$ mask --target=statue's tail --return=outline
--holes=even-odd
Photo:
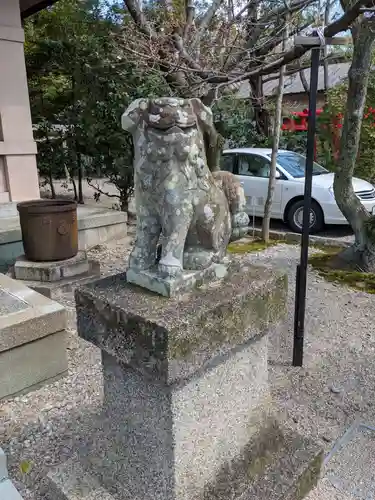
[[[239,239],[245,236],[248,232],[249,218],[246,212],[246,200],[243,188],[237,179],[232,173],[223,171],[212,172],[212,174],[215,180],[223,190],[228,201],[229,208],[231,213],[232,225],[232,230],[231,241]]]

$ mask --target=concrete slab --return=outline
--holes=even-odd
[[[48,298],[52,298],[54,290],[59,289],[60,291],[67,292],[72,291],[76,287],[90,283],[100,277],[100,263],[89,259],[89,268],[88,272],[83,273],[77,276],[73,276],[68,278],[63,278],[59,281],[49,282],[43,282],[32,280],[22,280],[23,284]]]
[[[33,262],[29,260],[23,255],[17,258],[14,267],[14,275],[17,280],[27,280],[45,282],[52,282],[89,272],[90,267],[86,252],[81,251],[74,257],[62,261],[46,262]]]
[[[375,428],[359,424],[351,429],[338,444],[326,465],[326,478],[334,487],[338,491],[356,500],[368,500],[375,499]]]
[[[7,465],[7,460],[4,452],[0,447],[0,500],[23,500],[22,498],[12,483],[8,476]]]
[[[127,233],[127,213],[118,211],[87,206],[78,206],[77,208],[79,239],[79,250],[86,251],[99,244],[105,243],[113,239],[120,239],[125,237]],[[24,253],[23,248],[21,231],[16,203],[7,203],[5,204],[0,204],[0,269],[6,269],[9,265],[13,265],[17,257]]]
[[[322,460],[322,452],[319,446],[278,425],[274,418],[268,382],[267,333],[284,319],[287,283],[284,276],[264,268],[248,266],[236,261],[232,263],[222,280],[202,284],[186,295],[168,298],[127,282],[125,273],[102,279],[76,290],[77,324],[79,335],[102,349],[104,400],[103,412],[93,418],[90,433],[77,451],[80,463],[96,477],[107,491],[115,492],[123,500],[301,500],[317,482]]]
[[[66,352],[67,342],[67,332],[64,330],[47,336],[40,339],[6,351],[0,354],[0,400],[11,395],[12,396],[38,388],[42,384],[52,382],[66,374],[68,368]]]
[[[0,315],[8,314],[17,312],[24,309],[28,307],[27,303],[10,294],[4,290],[0,288]]]
[[[228,264],[230,263],[229,259],[226,264],[222,263],[215,264],[211,264],[208,268],[194,271],[183,271],[181,275],[173,278],[163,278],[158,271],[156,267],[148,270],[137,270],[130,268],[127,271],[126,278],[128,282],[149,290],[166,297],[171,297],[188,292],[198,285],[200,286],[204,283],[226,277]]]
[[[78,460],[72,459],[51,470],[47,475],[47,485],[45,495],[48,500],[115,500],[113,496],[108,493],[98,482],[94,477],[90,475],[83,469]]]
[[[54,333],[65,330],[67,320],[65,307],[35,292],[20,282],[0,273],[0,287],[3,297],[7,296],[8,305],[4,311],[0,315],[0,353],[5,351],[36,340]],[[10,312],[9,307],[15,308]]]
[[[67,322],[66,312],[64,307],[27,287],[22,283],[0,273],[0,399],[19,393],[29,391],[34,387],[62,375],[67,371],[66,334],[65,330]]]
[[[357,500],[351,495],[346,494],[341,491],[337,490],[328,480],[324,478],[318,484],[316,488],[312,490],[305,500]]]
[[[8,478],[7,463],[5,452],[0,448],[0,481],[1,481]]]
[[[3,500],[23,500],[21,496],[16,489],[13,484],[8,478],[7,480],[1,481],[0,484],[0,499]]]

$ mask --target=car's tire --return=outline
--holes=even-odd
[[[302,233],[302,225],[303,215],[304,199],[292,203],[288,210],[287,214],[286,221],[293,232]],[[324,228],[324,216],[321,208],[318,203],[312,200],[311,204],[310,221],[310,233],[316,233],[320,231]]]

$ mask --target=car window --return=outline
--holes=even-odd
[[[227,155],[222,155],[220,162],[220,169],[223,171],[231,172],[232,173],[234,172],[235,154],[225,154]]]
[[[238,174],[241,175],[257,177],[264,178],[268,178],[270,173],[270,163],[268,159],[263,157],[249,154],[244,155],[239,155]]]
[[[288,151],[279,152],[277,156],[277,163],[286,170],[288,174],[289,174],[295,178],[301,178],[305,177],[305,173],[306,157],[294,152]],[[328,172],[327,170],[315,162],[313,162],[313,176],[324,174]]]

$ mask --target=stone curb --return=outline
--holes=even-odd
[[[309,239],[311,244],[317,244],[325,246],[335,246],[343,248],[349,247],[352,243],[347,241],[343,241],[338,239],[318,236],[314,235],[310,235]],[[299,244],[301,241],[301,235],[296,233],[271,230],[270,233],[270,239],[275,240],[279,240],[284,241],[288,243],[292,243]],[[261,236],[262,232],[261,228],[250,228],[248,234],[250,237],[253,233],[257,236]]]
[[[0,447],[0,499],[3,500],[23,500],[23,499],[16,489],[11,481],[8,477],[7,464],[7,460],[4,452]]]

